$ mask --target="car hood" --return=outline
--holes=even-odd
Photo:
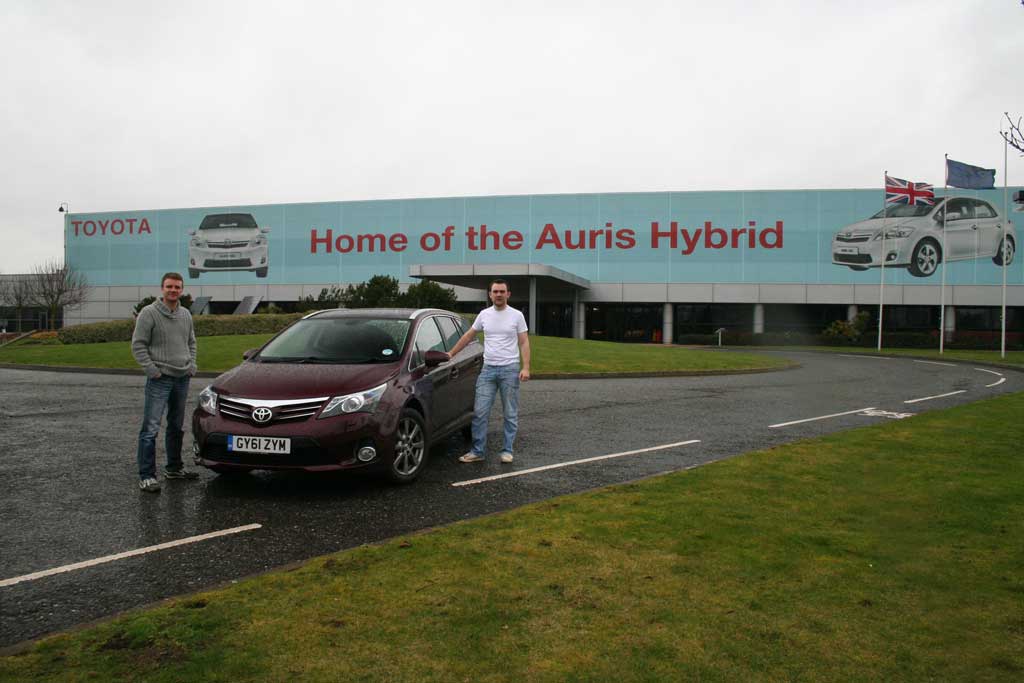
[[[258,228],[214,228],[199,230],[196,233],[196,237],[202,239],[210,241],[221,241],[230,240],[234,241],[243,240],[248,240],[259,233]]]
[[[372,388],[386,382],[397,374],[399,363],[346,365],[250,362],[243,363],[213,380],[213,387],[220,395],[273,400],[283,400],[343,395]]]
[[[872,218],[854,223],[846,226],[837,231],[836,236],[847,234],[874,234],[880,232],[884,224],[886,231],[901,227],[918,227],[920,224],[919,219],[911,218],[899,218],[877,219]]]

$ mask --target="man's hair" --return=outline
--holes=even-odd
[[[505,285],[508,292],[512,291],[507,282],[503,279],[495,279],[490,282],[488,288],[488,292],[490,292],[494,285]]]
[[[180,273],[174,272],[168,272],[163,275],[161,282],[161,287],[163,287],[165,281],[169,279],[178,281],[184,283],[184,279]]]

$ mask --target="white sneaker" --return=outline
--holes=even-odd
[[[470,463],[483,462],[484,458],[472,452],[469,452],[459,457],[458,460],[463,463]]]
[[[149,492],[159,492],[161,488],[160,483],[154,478],[140,479],[139,486],[142,491]]]
[[[514,459],[513,454],[507,451],[503,451],[499,456],[501,463],[512,463]]]

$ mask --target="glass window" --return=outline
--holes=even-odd
[[[452,349],[462,334],[454,319],[446,316],[439,316],[435,318],[445,340],[446,349]]]
[[[401,356],[409,324],[407,320],[359,318],[338,318],[314,317],[297,322],[268,344],[259,354],[258,359],[263,362],[298,362],[355,363],[394,362]]]
[[[432,317],[423,321],[416,334],[414,350],[414,358],[412,364],[414,367],[423,363],[425,354],[427,350],[445,351],[445,343],[440,331],[435,323],[436,318]]]
[[[949,209],[950,215],[947,220],[961,220],[971,218],[973,217],[973,209],[967,199],[954,199],[949,201]],[[958,216],[954,216],[953,214],[958,214]]]
[[[975,218],[992,218],[996,217],[996,212],[988,203],[980,200],[973,200],[975,211]]]
[[[251,229],[259,227],[251,214],[213,214],[205,217],[199,227],[199,230],[229,228],[240,228]]]

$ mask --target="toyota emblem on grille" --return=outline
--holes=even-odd
[[[271,409],[266,407],[256,407],[251,414],[253,420],[258,423],[265,423],[270,421],[273,414]]]

